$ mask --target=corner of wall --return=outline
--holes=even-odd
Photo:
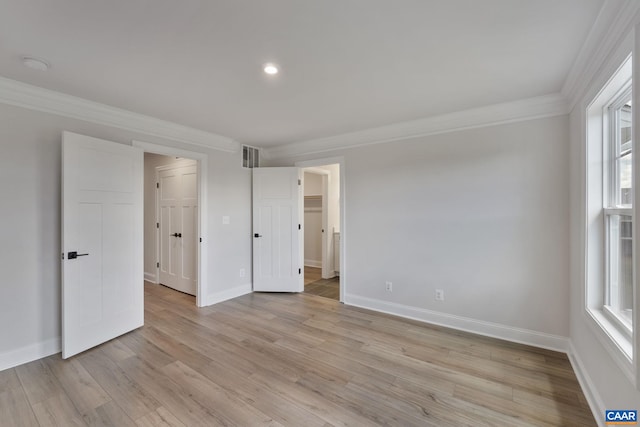
[[[252,283],[248,283],[246,284],[240,285],[226,290],[207,295],[203,300],[202,307],[207,306],[215,304],[248,294],[252,292]]]
[[[594,417],[599,426],[605,427],[603,415],[606,408],[602,399],[588,373],[581,359],[574,346],[573,342],[570,338],[568,342],[569,347],[568,356],[573,369]]]
[[[144,280],[147,281],[154,283],[157,283],[157,278],[155,273],[144,272]]]
[[[351,294],[346,294],[344,303],[350,305],[381,312],[423,322],[490,337],[537,347],[565,353],[569,353],[569,342],[567,337],[560,336],[488,322],[440,312],[359,296]]]
[[[0,354],[0,371],[8,369],[61,352],[61,336],[30,345],[7,352]]]

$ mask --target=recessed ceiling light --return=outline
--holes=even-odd
[[[274,64],[272,63],[268,63],[266,64],[265,64],[263,69],[266,74],[270,75],[274,75],[278,73],[279,71],[278,67]]]
[[[50,67],[50,65],[45,61],[37,58],[31,57],[23,57],[22,60],[23,64],[27,67],[35,70],[42,71],[47,71]]]

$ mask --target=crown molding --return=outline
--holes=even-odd
[[[228,152],[236,152],[241,148],[239,144],[230,138],[129,111],[54,91],[6,78],[0,76],[0,103],[11,105],[93,123],[106,126],[113,127],[193,145]]]
[[[268,158],[285,158],[326,152],[340,149],[353,148],[438,134],[547,117],[567,114],[569,110],[565,98],[559,93],[515,101],[490,105],[458,112],[434,116],[428,118],[398,123],[390,125],[323,138],[298,142],[265,149]]]
[[[602,65],[631,30],[640,20],[640,2],[636,0],[624,0],[621,5],[621,0],[605,0],[603,5],[576,59],[565,80],[561,93],[568,101],[569,112],[570,112],[588,89],[589,85],[600,69]]]

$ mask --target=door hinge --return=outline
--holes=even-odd
[[[298,179],[298,184],[300,187],[301,183],[301,179]]]
[[[301,274],[301,269],[299,267],[299,274]]]
[[[298,230],[301,230],[301,224],[298,224]]]
[[[156,223],[156,228],[159,229],[159,223]]]
[[[62,252],[61,256],[63,261],[65,258],[64,252]]]
[[[157,182],[156,184],[156,188],[160,189],[159,188],[159,183]]]
[[[199,238],[199,242],[201,243],[202,242],[202,238]]]
[[[158,261],[157,263],[157,268],[161,267],[160,266],[160,264]]]

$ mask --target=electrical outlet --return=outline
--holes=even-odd
[[[385,282],[385,287],[386,291],[391,292],[392,292],[392,288],[393,286],[392,282],[388,281]]]
[[[444,301],[444,291],[441,289],[436,289],[435,292],[435,299],[439,301]]]
[[[245,275],[246,273],[244,268],[241,268],[239,271],[239,277],[245,277]]]

